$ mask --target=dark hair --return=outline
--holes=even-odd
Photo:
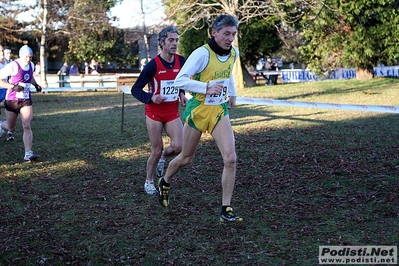
[[[234,26],[238,28],[239,24],[238,19],[230,15],[222,14],[220,15],[218,15],[215,19],[212,26],[212,29],[215,29],[218,33],[223,27],[230,26]]]
[[[164,28],[163,28],[159,34],[158,35],[158,39],[161,50],[162,48],[161,42],[164,42],[167,37],[169,33],[174,33],[179,34],[178,29],[176,27],[172,26],[168,26]]]

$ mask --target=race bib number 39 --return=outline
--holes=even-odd
[[[165,102],[170,102],[178,100],[179,93],[179,89],[178,88],[174,86],[174,80],[162,80],[161,83],[160,95],[165,99]]]
[[[215,84],[221,84],[223,85],[223,89],[220,94],[208,95],[207,93],[204,103],[206,105],[218,105],[223,103],[227,101],[228,99],[228,88],[229,80],[227,79],[223,80],[214,80],[209,82],[210,87],[211,86]]]

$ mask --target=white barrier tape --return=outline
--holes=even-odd
[[[372,112],[395,113],[399,113],[399,106],[370,105],[343,104],[333,103],[310,102],[306,102],[283,100],[266,99],[258,98],[253,98],[237,97],[236,104],[252,104],[259,105],[282,106],[294,107],[311,108],[319,108],[339,110],[346,110],[357,111]]]
[[[323,109],[346,110],[357,111],[372,112],[395,113],[399,113],[399,106],[370,105],[343,104],[333,103],[310,102],[306,102],[283,100],[279,100],[259,98],[255,98],[237,97],[236,104],[248,104],[259,105],[278,106],[297,107],[308,108],[319,108]],[[123,86],[122,92],[126,94],[131,94],[131,88],[127,86]]]
[[[131,94],[131,87],[127,86],[122,86],[122,92],[125,94]]]
[[[286,100],[280,100],[259,98],[255,98],[237,97],[236,104],[247,104],[258,105],[277,106],[296,107],[307,108],[319,108],[323,109],[344,110],[358,111],[371,112],[394,113],[399,113],[399,106],[377,105],[368,105],[346,104],[333,103],[311,102],[292,101]],[[62,88],[43,88],[43,92],[51,92],[74,91],[93,91],[97,89],[106,89],[99,87],[84,88],[86,87],[78,88],[73,88],[66,87]],[[122,93],[127,94],[131,94],[131,87],[127,86],[122,86]]]

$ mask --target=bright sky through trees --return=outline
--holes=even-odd
[[[143,19],[141,7],[141,1],[143,1],[143,5],[145,16],[145,22],[147,26],[154,25],[160,23],[165,17],[164,8],[160,0],[123,0],[121,4],[118,5],[111,9],[112,16],[116,16],[120,19],[112,25],[121,28],[125,28],[132,27],[143,24]]]
[[[118,17],[119,21],[113,22],[112,25],[116,27],[123,28],[135,27],[135,26],[143,24],[143,17],[141,7],[141,1],[143,1],[143,7],[145,15],[145,22],[147,26],[158,24],[165,18],[164,10],[164,6],[162,5],[161,0],[122,0],[122,2],[111,9],[111,16],[115,16]],[[18,0],[13,3],[19,3],[27,5],[34,5],[38,0]],[[24,13],[18,17],[22,20],[29,21],[33,19],[31,14]]]

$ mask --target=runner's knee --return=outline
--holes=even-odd
[[[231,153],[231,154],[224,156],[223,161],[224,159],[224,163],[226,167],[234,167],[236,164],[237,158],[236,153]]]

